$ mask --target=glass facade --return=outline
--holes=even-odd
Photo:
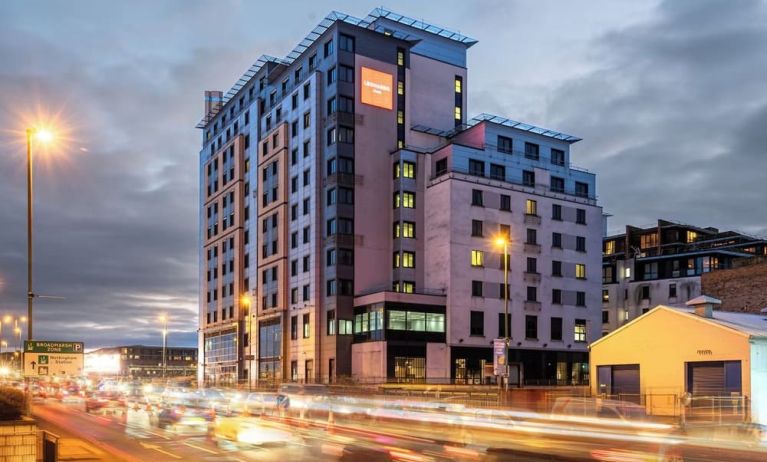
[[[259,379],[281,379],[281,373],[280,359],[281,353],[281,325],[279,319],[275,319],[259,323],[259,342],[258,346],[259,370]]]

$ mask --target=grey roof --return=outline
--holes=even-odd
[[[686,306],[694,306],[704,304],[722,304],[721,300],[707,295],[701,295],[690,300],[685,303]]]
[[[689,308],[667,307],[662,306],[659,308],[666,308],[700,319],[718,324],[722,326],[736,330],[752,337],[767,338],[767,315],[737,312],[733,312],[716,310],[713,311],[713,318],[702,318],[695,314],[693,309]]]
[[[581,138],[556,131],[521,122],[495,115],[486,113],[481,113],[468,121],[463,127],[459,127],[456,133],[474,126],[482,122],[489,122],[520,130],[529,132],[555,139],[569,143],[573,143],[581,140]]]

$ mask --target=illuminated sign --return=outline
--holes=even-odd
[[[361,66],[361,101],[362,103],[390,110],[393,108],[393,95],[392,91],[393,81],[393,76],[389,74]]]

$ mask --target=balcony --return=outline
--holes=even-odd
[[[523,277],[524,281],[530,283],[540,283],[541,281],[541,274],[537,272],[524,272]]]
[[[535,253],[540,254],[541,252],[541,244],[525,243],[524,246],[524,252],[529,253]]]
[[[526,213],[524,216],[524,222],[525,224],[536,225],[540,225],[541,223],[541,217],[537,215],[529,214]]]
[[[526,300],[524,303],[524,311],[540,312],[542,307],[542,306],[541,302],[535,301]]]

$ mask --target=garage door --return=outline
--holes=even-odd
[[[616,365],[612,367],[612,395],[622,395],[627,398],[634,397],[639,397],[640,391],[640,372],[639,365]]]
[[[687,391],[694,396],[714,396],[729,395],[733,393],[741,394],[741,366],[740,361],[717,361],[715,362],[694,362],[688,363],[688,368],[687,372],[688,376]]]

